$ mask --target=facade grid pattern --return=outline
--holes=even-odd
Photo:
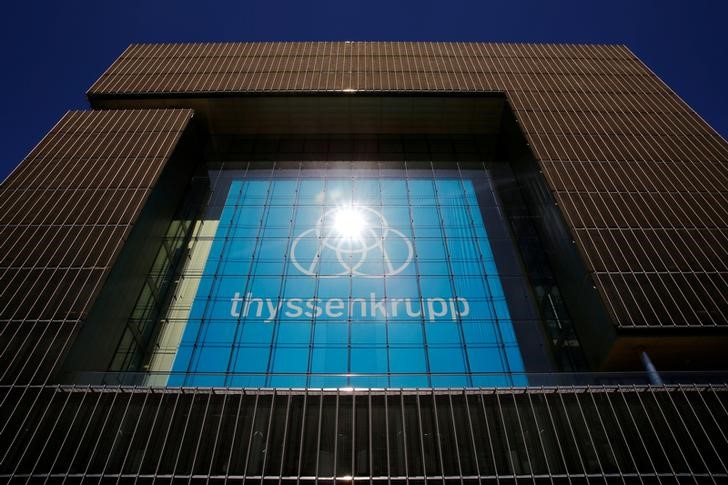
[[[720,327],[728,324],[728,168],[728,144],[624,46],[587,45],[405,42],[287,42],[273,43],[132,44],[87,92],[93,103],[116,97],[159,97],[257,94],[426,92],[455,93],[505,93],[571,233],[614,324],[623,329],[638,328]]]
[[[175,335],[185,334],[180,340],[160,339],[150,360],[176,354],[174,365],[158,371],[174,371],[168,385],[229,385],[245,387],[432,387],[512,385],[524,379],[503,374],[524,370],[501,280],[525,279],[518,266],[504,262],[500,251],[490,247],[511,245],[488,171],[454,163],[447,170],[421,164],[394,164],[400,169],[359,169],[353,164],[311,171],[304,163],[295,168],[247,169],[211,172],[214,191],[204,211],[216,225],[215,231],[193,239],[192,244],[210,247],[208,256],[186,266],[176,278],[197,290],[187,298],[175,298],[162,321]],[[325,233],[342,207],[367,218],[366,255],[357,242],[348,247],[346,240],[324,240],[314,227]],[[356,269],[354,275],[340,273],[346,266]],[[340,253],[334,250],[343,247],[353,251]],[[481,208],[488,213],[485,226]],[[538,322],[529,321],[531,331]]]
[[[55,480],[160,481],[182,480],[195,483],[222,483],[233,480],[268,480],[280,483],[324,482],[359,480],[400,483],[501,481],[510,483],[719,483],[728,479],[725,451],[728,446],[728,390],[723,386],[687,386],[656,387],[624,386],[541,388],[489,390],[367,391],[314,391],[207,389],[141,389],[130,387],[0,387],[5,400],[15,401],[20,393],[31,393],[36,404],[24,414],[4,422],[0,447],[0,477],[4,480]]]
[[[6,180],[0,190],[0,226],[2,253],[0,257],[0,339],[0,381],[8,383],[46,381],[57,368],[108,273],[148,195],[192,114],[191,110],[131,110],[125,111],[68,112]]]
[[[0,187],[0,416],[0,480],[5,482],[224,483],[251,479],[265,484],[367,481],[401,484],[447,483],[728,483],[728,388],[724,385],[613,386],[400,390],[329,390],[197,388],[52,385],[51,381],[181,137],[190,130],[191,109],[97,110],[66,114]],[[282,43],[144,44],[131,45],[87,93],[94,108],[131,101],[145,107],[177,105],[179,99],[266,95],[455,94],[504,93],[613,323],[622,330],[721,327],[728,325],[727,143],[624,46],[455,43],[286,42]]]

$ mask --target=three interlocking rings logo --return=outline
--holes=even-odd
[[[406,269],[413,259],[414,251],[412,242],[400,231],[391,227],[383,214],[369,207],[363,206],[357,206],[348,209],[336,208],[329,210],[320,217],[314,227],[304,231],[293,240],[291,247],[291,261],[300,272],[309,276],[328,277],[357,276],[376,278],[397,275]],[[355,237],[345,237],[336,226],[336,220],[342,217],[342,209],[351,213],[352,209],[360,220],[361,225]],[[379,265],[365,263],[383,261],[383,272]],[[301,244],[307,240],[313,244]]]

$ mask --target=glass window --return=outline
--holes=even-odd
[[[523,371],[523,363],[472,179],[458,175],[437,178],[423,170],[400,174],[399,178],[382,178],[362,172],[339,170],[336,176],[320,171],[321,176],[266,176],[261,173],[232,172],[221,178],[206,213],[205,230],[194,242],[200,248],[190,253],[184,279],[187,293],[172,305],[178,337],[169,385],[210,385],[294,387],[402,387],[500,385],[516,382],[502,376]]]

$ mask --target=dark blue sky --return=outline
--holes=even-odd
[[[728,135],[728,95],[725,90],[728,71],[728,1],[658,1],[543,1],[521,2],[514,0],[433,1],[419,0],[315,1],[127,0],[123,2],[47,0],[43,2],[7,1],[0,16],[3,74],[1,80],[3,107],[0,117],[0,134],[3,146],[0,162],[0,179],[5,177],[67,109],[88,108],[84,93],[109,64],[132,42],[284,40],[402,40],[625,43],[724,137]]]

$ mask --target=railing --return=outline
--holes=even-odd
[[[354,390],[191,388],[104,386],[34,386],[0,387],[0,483],[26,482],[173,483],[238,483],[253,479],[256,483],[293,485],[304,483],[331,485],[362,481],[403,485],[499,483],[506,484],[581,484],[728,483],[726,470],[728,386],[691,384],[658,386],[628,385],[472,389]]]
[[[65,384],[164,387],[202,387],[314,389],[396,389],[419,388],[469,388],[567,386],[636,385],[655,384],[653,374],[642,371],[626,372],[562,372],[540,373],[397,373],[381,374],[368,373],[230,373],[208,372],[182,373],[168,372],[75,372],[60,375],[55,381]],[[664,384],[728,384],[728,371],[663,371],[658,374]]]

